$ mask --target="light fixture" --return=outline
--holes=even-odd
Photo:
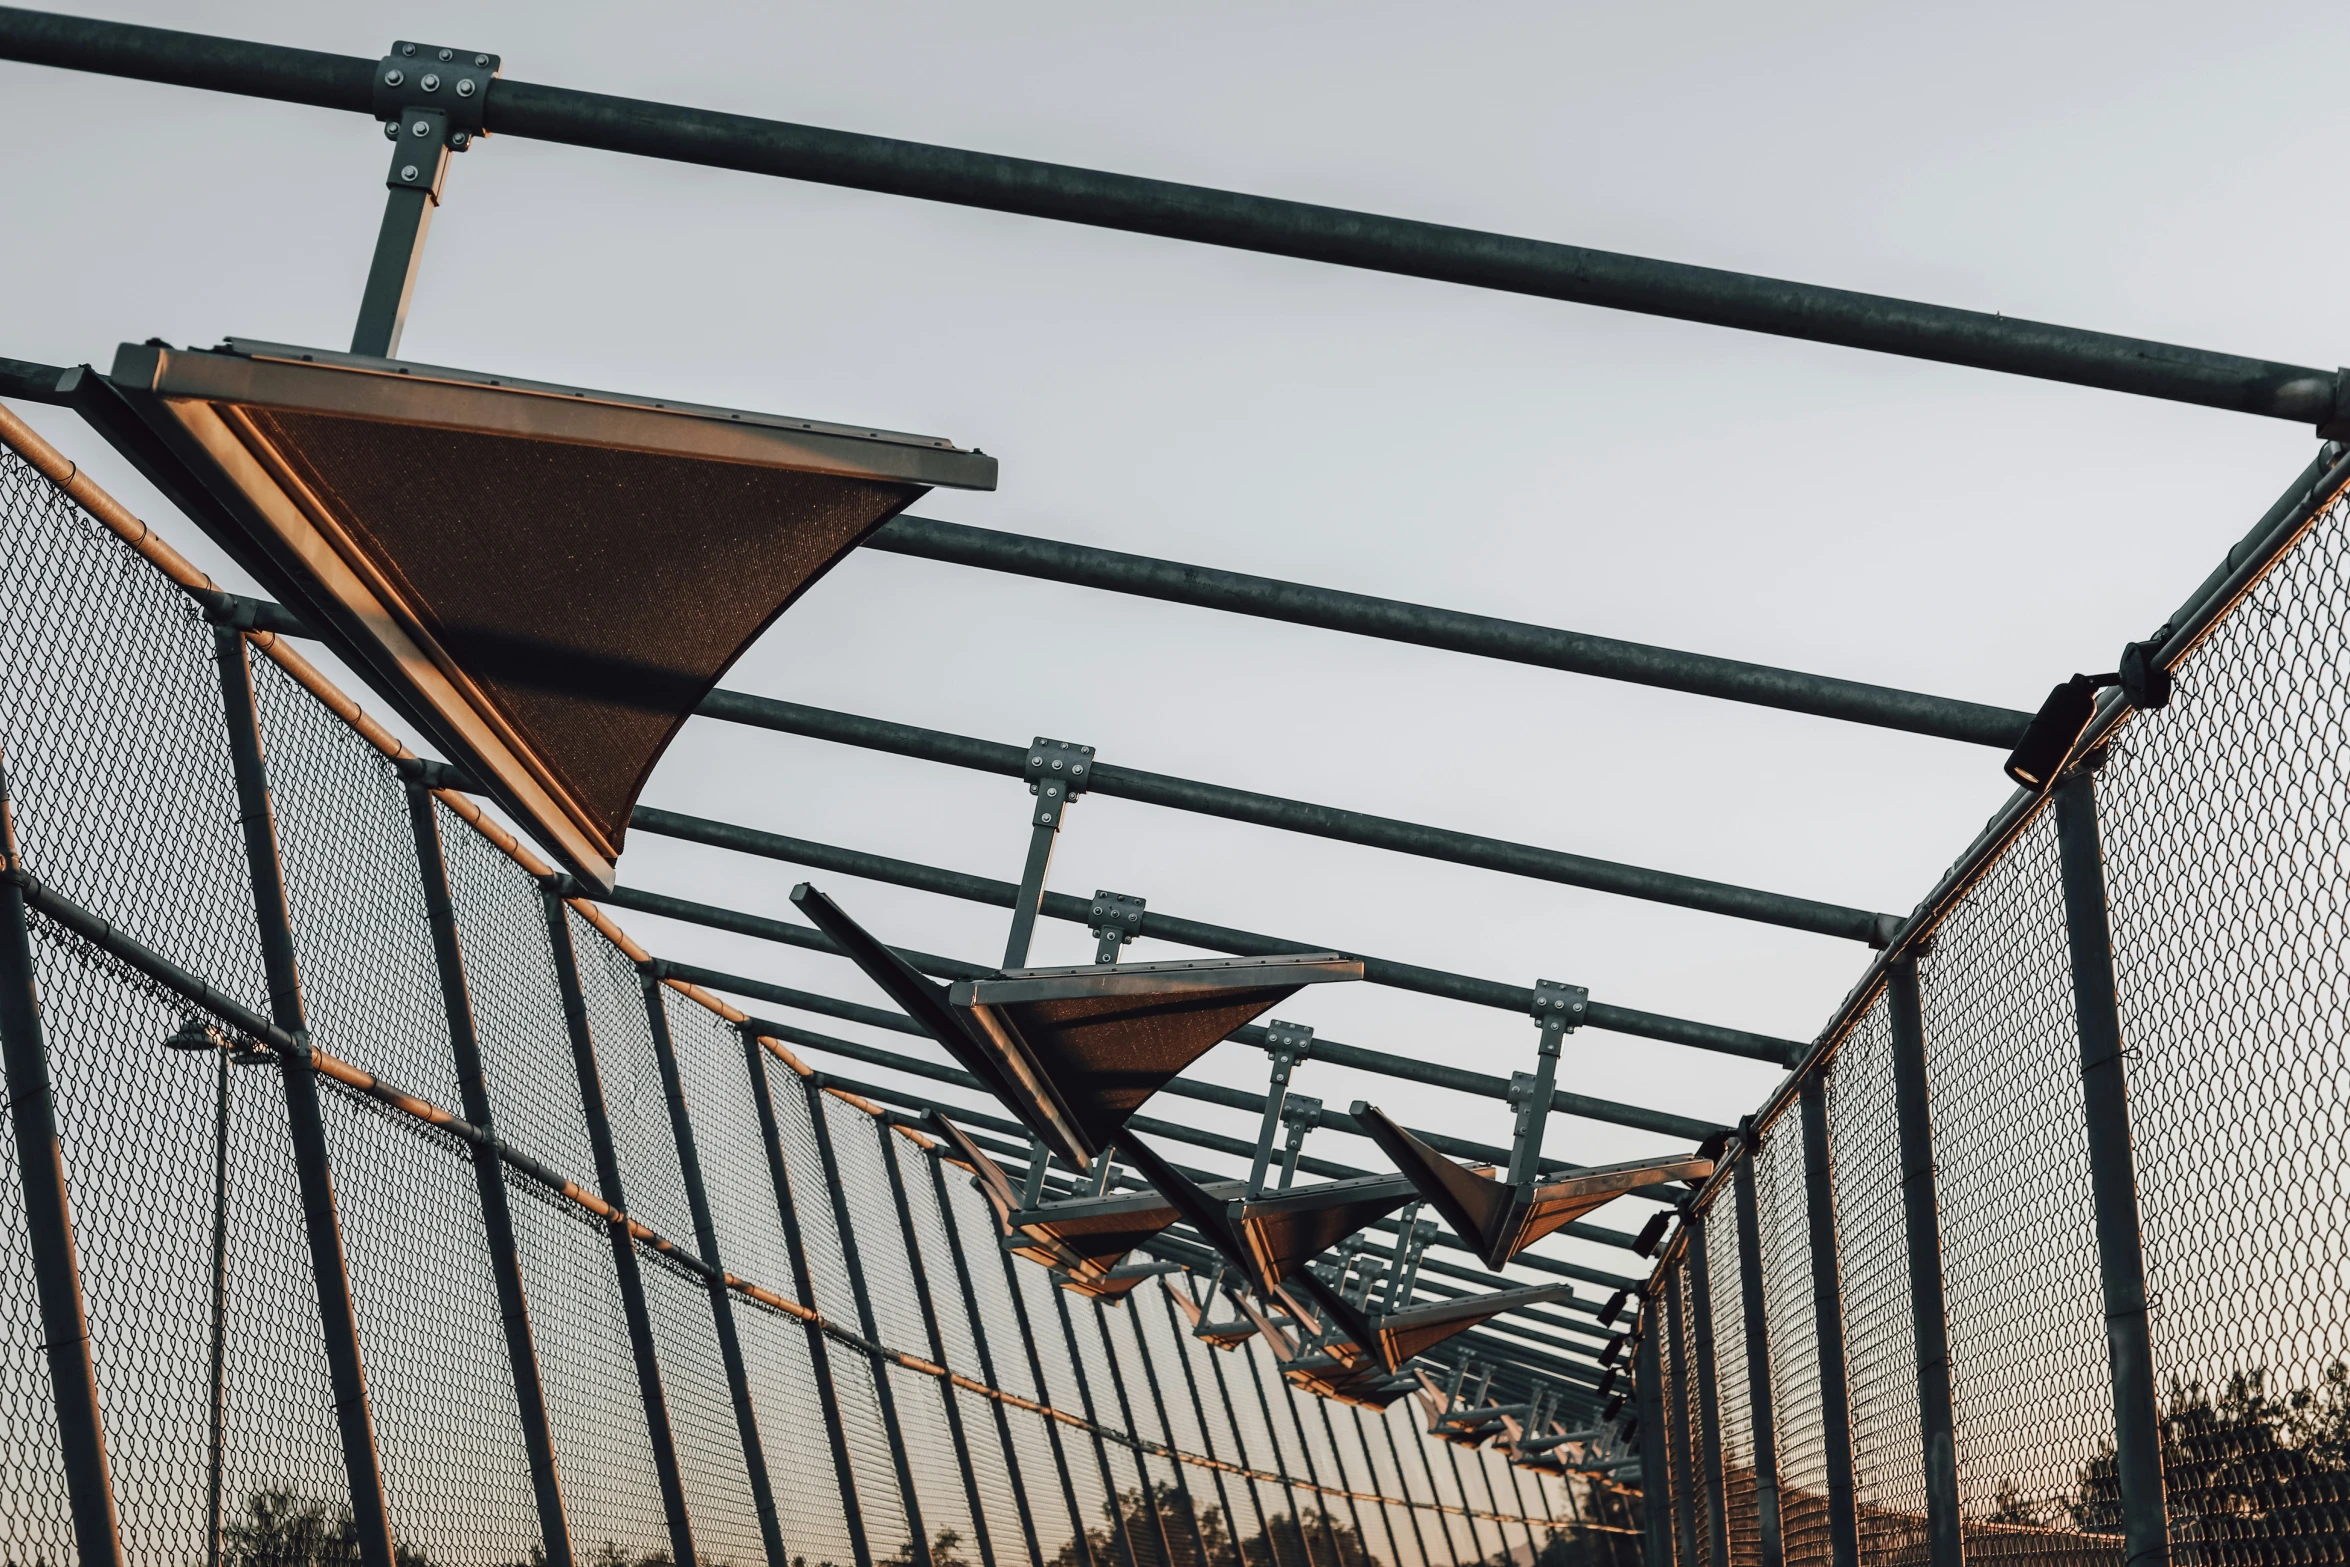
[[[2028,724],[2023,735],[2003,765],[2007,775],[2022,788],[2036,790],[2045,788],[2062,768],[2094,715],[2096,690],[2119,683],[2118,673],[2096,675],[2076,674],[2055,687]]]

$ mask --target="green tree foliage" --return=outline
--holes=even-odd
[[[224,1525],[222,1538],[223,1560],[230,1567],[357,1567],[360,1556],[355,1524],[349,1507],[303,1498],[288,1488],[274,1487],[250,1495],[243,1513]],[[395,1544],[396,1567],[430,1567],[429,1560],[419,1548]]]
[[[1091,1553],[1091,1567],[1124,1567],[1116,1533],[1121,1525],[1138,1567],[1329,1567],[1327,1539],[1335,1539],[1344,1567],[1385,1567],[1345,1516],[1308,1510],[1301,1519],[1283,1515],[1269,1520],[1268,1528],[1237,1540],[1221,1508],[1211,1503],[1197,1509],[1194,1537],[1194,1498],[1170,1483],[1157,1481],[1149,1487],[1125,1490],[1103,1508],[1103,1524],[1086,1529],[1083,1550]],[[1053,1559],[1049,1567],[1086,1567],[1078,1543],[1072,1539]],[[1171,1556],[1160,1547],[1162,1527]]]

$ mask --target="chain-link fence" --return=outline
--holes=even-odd
[[[2350,848],[2350,465],[2328,453],[2148,649],[2173,678],[2101,707],[2054,790],[2012,802],[1910,922],[1787,1086],[1746,1126],[1727,1163],[1694,1199],[1649,1288],[1641,1332],[1658,1335],[1655,1386],[1642,1387],[1637,1418],[1662,1420],[1669,1473],[1648,1487],[1651,1558],[1689,1567],[1782,1563],[2350,1562]],[[1711,1284],[1710,1347],[1691,1309],[1700,1268]],[[1724,1308],[1759,1290],[1763,1313]]]
[[[17,1160],[0,1160],[0,1561],[74,1561],[94,1479],[131,1562],[276,1567],[769,1562],[770,1567],[1438,1567],[1526,1558],[1582,1525],[1576,1496],[1430,1436],[1412,1399],[1381,1409],[1326,1402],[1292,1384],[1259,1338],[1221,1353],[1191,1331],[1202,1283],[1175,1273],[1112,1305],[1073,1295],[1000,1248],[998,1217],[930,1137],[821,1077],[714,998],[675,981],[458,795],[427,793],[424,775],[279,643],[214,624],[154,549],[129,545],[13,452],[0,451],[0,743],[17,852],[5,891],[33,970],[6,1021]],[[100,1448],[76,1434],[76,1388],[55,1325],[81,1311]],[[42,1245],[44,1216],[71,1212],[64,1248]]]

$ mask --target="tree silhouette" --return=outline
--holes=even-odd
[[[224,1526],[222,1533],[223,1561],[229,1567],[357,1567],[360,1557],[356,1528],[350,1508],[301,1497],[287,1487],[272,1487],[249,1496],[244,1513]],[[395,1544],[396,1567],[431,1567],[425,1553],[417,1547]]]

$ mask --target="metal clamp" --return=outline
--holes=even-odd
[[[1530,1014],[1542,1028],[1545,1046],[1550,1047],[1555,1038],[1582,1026],[1588,1011],[1588,992],[1587,987],[1537,979]]]
[[[1145,899],[1097,889],[1089,905],[1089,929],[1097,940],[1096,965],[1115,964],[1120,948],[1139,935],[1146,904]]]
[[[1038,737],[1034,739],[1025,760],[1030,791],[1039,800],[1035,822],[1038,826],[1057,826],[1068,802],[1084,792],[1093,766],[1095,748]]]
[[[1312,1027],[1279,1020],[1269,1020],[1265,1027],[1269,1050],[1285,1083],[1288,1068],[1310,1056],[1314,1032]]]
[[[393,189],[423,190],[437,206],[450,152],[463,152],[476,137],[485,134],[484,115],[489,86],[502,67],[498,56],[400,40],[379,63],[372,78],[371,109],[393,146],[386,184]]]
[[[1285,1095],[1280,1117],[1288,1132],[1284,1148],[1279,1188],[1286,1191],[1293,1183],[1306,1134],[1321,1124],[1324,1105],[1320,1098],[1299,1094]]]

